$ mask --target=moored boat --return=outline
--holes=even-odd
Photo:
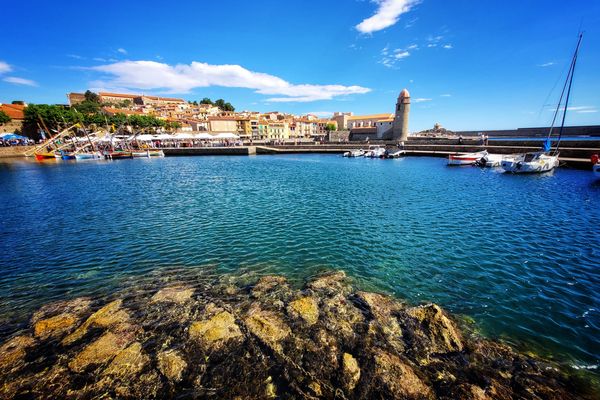
[[[55,153],[51,152],[45,152],[43,153],[34,153],[35,157],[37,161],[42,161],[47,160],[60,158],[60,155],[56,155]]]
[[[149,149],[145,149],[147,150],[140,150],[132,151],[132,157],[136,158],[139,157],[148,157],[146,158],[153,157],[164,157],[164,153],[163,150]]]
[[[491,168],[496,167],[500,167],[502,162],[505,158],[509,158],[511,157],[500,154],[490,154],[488,153],[476,162],[475,165],[482,167],[489,167]]]
[[[359,149],[357,150],[352,150],[344,153],[343,156],[344,157],[354,158],[355,157],[360,157],[364,156],[365,152],[363,149]]]
[[[113,152],[109,152],[105,153],[105,158],[114,160],[119,159],[133,158],[133,155],[131,151],[111,151]]]
[[[79,153],[75,154],[75,159],[78,160],[100,159],[103,158],[101,154],[97,152],[94,152],[90,153]]]
[[[484,150],[479,152],[459,154],[450,154],[448,158],[448,165],[450,166],[469,165],[473,165],[484,157],[488,155],[488,152]]]
[[[399,158],[404,156],[406,155],[406,151],[404,150],[398,150],[394,152],[386,152],[386,155],[385,153],[384,158],[389,159]]]
[[[518,155],[511,159],[506,159],[502,161],[501,166],[506,172],[513,173],[539,173],[551,171],[559,165],[558,154],[551,155],[541,151],[539,152],[527,153]]]
[[[600,159],[597,153],[591,156],[592,165],[592,171],[595,178],[600,179]]]
[[[378,145],[373,145],[368,147],[370,148],[364,153],[364,157],[369,158],[383,158],[386,152],[385,148]]]

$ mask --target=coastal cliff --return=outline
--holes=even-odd
[[[33,314],[29,328],[0,345],[0,398],[228,398],[251,399],[276,398],[318,398],[477,399],[564,399],[593,398],[595,394],[580,392],[582,385],[552,363],[521,354],[506,345],[474,336],[459,328],[454,318],[435,304],[410,306],[386,295],[356,290],[342,271],[326,273],[313,278],[300,289],[295,289],[282,276],[266,276],[250,284],[238,282],[227,276],[214,284],[196,288],[188,282],[172,281],[152,293],[131,291],[101,305],[88,297],[48,304]]]

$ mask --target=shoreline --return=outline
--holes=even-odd
[[[46,397],[95,397],[105,394],[127,397],[174,397],[185,393],[202,396],[265,398],[280,396],[333,398],[339,393],[348,398],[381,396],[392,398],[506,398],[537,395],[550,398],[592,398],[598,394],[581,392],[586,386],[584,374],[561,370],[557,363],[517,352],[505,344],[476,336],[457,323],[457,319],[434,304],[411,306],[391,296],[357,290],[340,270],[312,277],[302,288],[295,288],[282,276],[264,276],[256,280],[224,274],[215,282],[198,288],[185,281],[166,278],[160,283],[121,293],[110,301],[99,303],[87,297],[47,304],[34,313],[27,331],[0,344],[0,394],[2,398],[14,398],[23,395]]]

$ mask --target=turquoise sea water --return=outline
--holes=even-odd
[[[346,159],[332,155],[288,155],[247,157],[192,157],[109,161],[38,163],[27,161],[0,161],[0,266],[0,339],[27,325],[31,312],[48,301],[84,295],[105,297],[128,281],[158,274],[202,270],[253,274],[279,273],[299,281],[326,268],[344,269],[363,288],[389,293],[413,303],[434,301],[452,312],[474,318],[476,328],[484,334],[574,365],[595,367],[600,361],[600,183],[594,182],[590,172],[561,169],[550,175],[514,176],[487,169],[446,167],[443,158],[410,158],[395,160]]]

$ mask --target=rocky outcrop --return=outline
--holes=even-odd
[[[222,311],[208,319],[192,323],[189,329],[189,335],[191,339],[198,340],[209,348],[217,349],[223,346],[227,341],[241,337],[242,334],[232,314],[226,311]]]
[[[309,296],[305,296],[293,301],[289,303],[288,309],[288,313],[292,316],[299,319],[303,320],[306,324],[310,326],[315,324],[318,320],[319,316],[319,311],[318,304],[315,298]]]
[[[169,380],[176,383],[181,381],[187,367],[187,363],[179,352],[175,350],[167,350],[169,351],[164,351],[158,354],[157,358],[159,371]]]
[[[355,290],[344,273],[335,271],[313,277],[303,288],[296,289],[283,277],[271,276],[260,278],[256,283],[220,277],[214,286],[203,283],[201,290],[189,281],[179,282],[169,277],[169,286],[126,292],[113,301],[102,305],[85,298],[59,302],[43,307],[33,315],[29,328],[0,345],[0,398],[215,398],[398,399],[561,399],[597,398],[598,391],[586,383],[578,385],[556,364],[517,352],[509,346],[461,332],[452,316],[434,304],[410,306],[383,294]]]
[[[93,327],[106,328],[120,324],[126,323],[129,319],[129,315],[127,311],[122,309],[122,300],[118,299],[106,305],[94,313],[79,327],[72,333],[63,339],[63,345],[70,345],[85,336],[89,329]]]

